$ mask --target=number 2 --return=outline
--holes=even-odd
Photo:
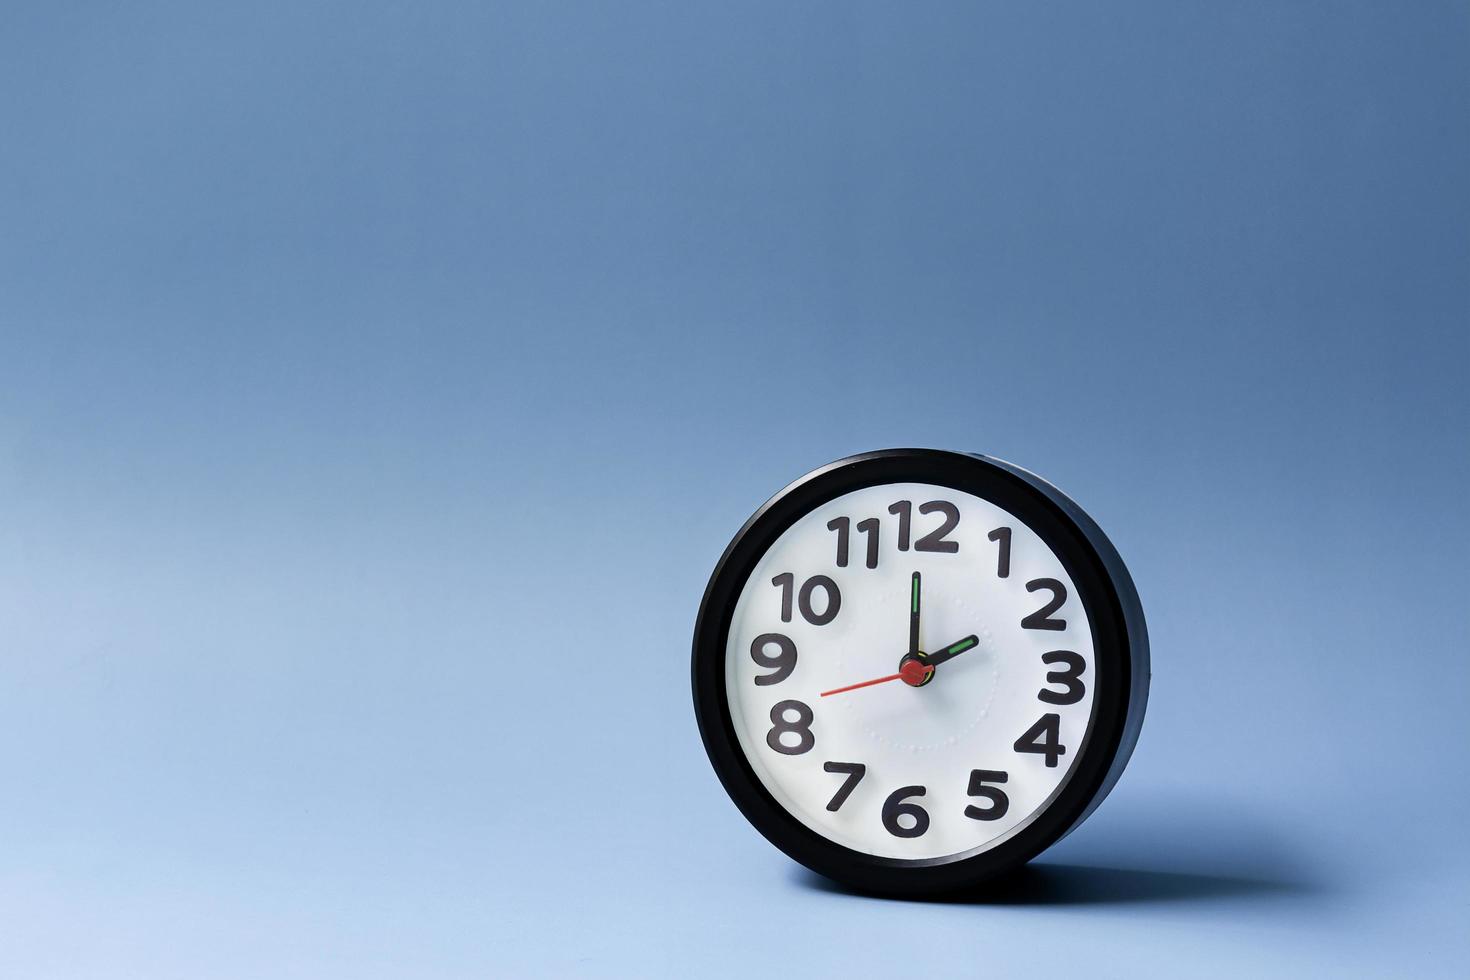
[[[1052,614],[1058,611],[1067,600],[1068,594],[1064,585],[1058,579],[1042,578],[1027,582],[1026,586],[1027,592],[1035,592],[1043,589],[1051,592],[1051,599],[1040,609],[1020,620],[1022,628],[1055,631],[1066,630],[1066,620],[1057,618],[1052,618]]]

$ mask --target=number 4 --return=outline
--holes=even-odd
[[[1057,767],[1059,758],[1068,751],[1059,743],[1059,732],[1060,716],[1054,712],[1045,714],[1013,744],[1014,751],[1021,753],[1042,754],[1045,758],[1045,765],[1049,768]]]

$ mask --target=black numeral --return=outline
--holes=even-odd
[[[1026,586],[1028,593],[1044,589],[1052,593],[1051,599],[1040,609],[1022,619],[1020,624],[1023,628],[1056,631],[1066,630],[1066,621],[1062,619],[1050,618],[1066,602],[1068,595],[1066,588],[1060,581],[1048,578],[1029,581]]]
[[[852,793],[865,774],[866,766],[862,764],[852,763],[826,762],[823,767],[825,772],[846,774],[846,778],[825,808],[830,812],[837,812]]]
[[[799,755],[810,751],[816,741],[811,730],[813,719],[812,710],[802,702],[794,700],[784,700],[773,706],[769,716],[773,726],[769,732],[766,739],[769,746],[778,753],[789,755]],[[784,744],[781,736],[788,733],[796,734],[798,741],[793,745]],[[795,721],[786,721],[786,714],[793,711],[797,716]]]
[[[804,619],[815,626],[822,626],[831,622],[841,609],[841,596],[839,588],[829,576],[816,575],[805,581],[796,596],[796,603]],[[781,616],[782,622],[791,622],[795,577],[789,572],[774,576],[771,583],[782,591]],[[819,615],[815,610],[812,601],[813,593],[820,588],[824,593],[824,609]]]
[[[882,824],[892,835],[902,838],[915,838],[921,836],[927,831],[930,821],[928,813],[917,804],[902,802],[906,798],[926,795],[926,788],[922,786],[908,786],[900,788],[887,797],[882,808]],[[911,817],[912,823],[906,827],[899,822],[899,817]]]
[[[1008,795],[998,787],[984,784],[989,783],[1004,783],[1008,781],[1008,772],[976,769],[971,772],[967,792],[969,796],[982,798],[990,804],[984,808],[973,805],[966,805],[964,815],[975,820],[990,821],[999,819],[1005,815],[1009,807]]]
[[[1012,531],[1011,527],[1002,527],[992,530],[987,536],[989,540],[998,542],[997,577],[1002,578],[1009,577],[1010,567]]]
[[[811,625],[822,626],[831,622],[839,612],[841,604],[841,595],[836,583],[830,578],[824,575],[816,575],[806,581],[799,592],[798,603],[802,615]],[[820,615],[815,612],[812,605],[812,594],[818,587],[825,593],[824,610]]]
[[[954,553],[959,550],[959,543],[945,539],[958,525],[960,518],[958,506],[946,501],[930,501],[919,505],[919,514],[941,513],[945,518],[938,528],[922,537],[912,544],[915,551]],[[887,511],[899,517],[897,545],[899,551],[908,551],[910,547],[913,505],[910,500],[900,500],[890,506]]]
[[[880,521],[876,518],[870,518],[856,524],[856,529],[866,537],[866,548],[865,563],[867,568],[874,569],[878,565]],[[827,528],[837,533],[836,567],[847,567],[849,562],[851,520],[844,516],[828,521]]]
[[[792,621],[793,609],[794,585],[795,578],[794,573],[780,573],[772,579],[772,584],[781,590],[781,622],[788,622]]]
[[[899,551],[908,551],[910,547],[912,508],[912,502],[908,500],[901,500],[891,505],[888,509],[888,513],[897,515],[899,519],[899,526],[897,540],[897,547]]]
[[[1057,705],[1069,705],[1077,703],[1085,696],[1086,686],[1080,679],[1086,668],[1086,661],[1075,652],[1060,650],[1044,653],[1041,659],[1044,664],[1064,664],[1066,669],[1048,672],[1046,678],[1047,684],[1064,684],[1067,690],[1061,692],[1055,692],[1044,688],[1039,691],[1038,698],[1042,701]]]
[[[856,524],[856,529],[866,536],[866,557],[865,564],[868,569],[874,569],[878,566],[880,521],[876,518],[870,518]]]
[[[784,635],[775,633],[765,633],[755,638],[750,647],[750,655],[754,662],[760,666],[773,669],[774,673],[754,677],[754,683],[759,686],[773,685],[786,679],[797,666],[797,650],[793,641]],[[778,652],[774,655],[768,654],[765,649],[772,644],[776,645]]]
[[[1059,757],[1068,751],[1059,742],[1060,715],[1054,713],[1045,714],[1013,744],[1014,751],[1021,753],[1042,754],[1045,758],[1045,765],[1049,768],[1057,767]]]
[[[927,552],[956,553],[960,549],[957,542],[945,540],[946,536],[954,530],[960,519],[959,508],[948,501],[930,501],[919,506],[919,513],[923,515],[933,513],[942,513],[945,519],[940,527],[914,542],[914,550]]]
[[[837,532],[836,559],[835,563],[837,567],[847,567],[849,559],[849,549],[850,519],[844,516],[835,518],[827,523],[827,529]]]

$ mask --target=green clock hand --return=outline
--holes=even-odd
[[[939,665],[978,645],[978,636],[971,634],[963,639],[931,654],[923,657],[924,662],[931,666]]]
[[[921,595],[921,575],[916,571],[911,576],[911,595],[909,629],[909,654],[915,656],[920,653],[919,638]]]

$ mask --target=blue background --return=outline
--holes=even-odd
[[[1464,3],[585,4],[290,3],[9,3],[0,31],[0,973],[8,977],[435,977],[545,975],[1457,974],[1470,956],[1466,481],[1470,474],[1470,8]],[[704,581],[728,539],[760,501],[809,468],[858,450],[912,444],[987,451],[1043,473],[1082,503],[1112,536],[1136,576],[1155,642],[1154,698],[1133,765],[1101,811],[995,902],[936,906],[857,898],[813,880],[747,828],[707,768],[688,701],[687,646]]]

